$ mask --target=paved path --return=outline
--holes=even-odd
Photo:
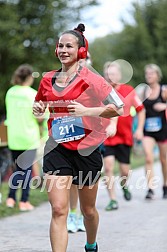
[[[104,211],[104,208],[108,202],[108,196],[103,184],[101,181],[98,195],[97,204],[100,216],[100,223],[98,235],[99,252],[167,252],[167,200],[162,200],[162,177],[160,171],[160,166],[157,162],[155,165],[155,171],[160,181],[156,190],[156,199],[150,202],[144,200],[146,189],[137,189],[136,187],[143,185],[144,186],[145,181],[143,168],[137,170],[133,172],[130,181],[131,190],[133,194],[133,199],[129,202],[125,201],[122,196],[122,192],[118,185],[116,186],[119,203],[119,210],[110,212]],[[50,207],[48,203],[45,203],[31,212],[25,213],[0,220],[0,252],[51,252],[49,238]],[[84,251],[83,247],[85,242],[85,233],[69,234],[69,243],[67,252],[82,252]]]

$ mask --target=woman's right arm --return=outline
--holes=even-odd
[[[41,101],[35,101],[33,105],[33,112],[34,116],[39,117],[43,116],[43,115],[45,112],[46,107],[43,101],[39,100]]]
[[[40,83],[37,93],[35,97],[35,100],[33,104],[33,113],[35,117],[42,117],[44,115],[46,107],[47,107],[45,99],[43,95],[42,89],[43,91],[43,85],[44,77],[43,77]]]

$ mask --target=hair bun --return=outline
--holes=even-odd
[[[83,34],[83,33],[85,30],[85,25],[81,23],[76,27],[78,28],[73,29],[77,31],[78,31]]]

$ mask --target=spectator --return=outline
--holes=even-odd
[[[33,83],[33,75],[32,77],[33,70],[31,66],[27,64],[23,64],[18,67],[14,73],[12,80],[13,87],[10,88],[7,92],[5,101],[6,103],[7,120],[6,121],[7,126],[8,144],[9,148],[12,153],[13,159],[16,165],[16,169],[10,178],[10,183],[9,194],[6,203],[7,207],[13,208],[16,203],[16,192],[20,185],[21,180],[22,195],[19,203],[19,207],[20,211],[24,211],[33,210],[34,206],[29,202],[30,180],[31,180],[32,166],[36,154],[36,150],[39,145],[40,135],[38,122],[32,113],[32,107],[36,92],[31,86]]]

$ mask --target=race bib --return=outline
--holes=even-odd
[[[152,118],[147,118],[145,124],[145,131],[150,132],[157,132],[161,130],[162,128],[162,121],[160,117],[150,117]]]
[[[57,118],[52,121],[52,135],[55,141],[59,143],[73,141],[78,140],[84,137],[85,135],[82,119],[81,117],[72,117],[67,116],[63,117]]]

